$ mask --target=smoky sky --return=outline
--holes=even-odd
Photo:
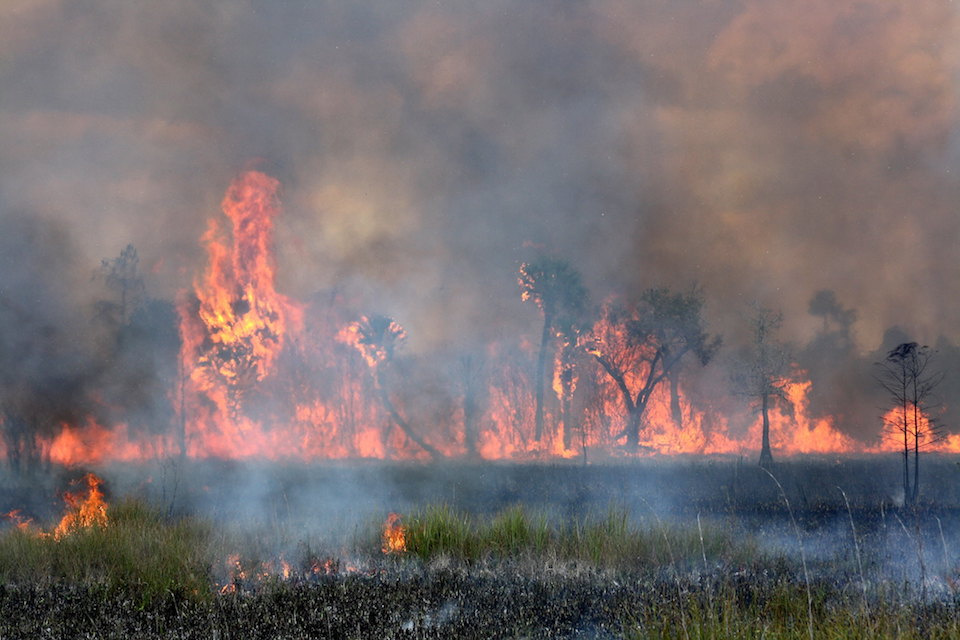
[[[440,345],[536,328],[535,310],[521,306],[515,275],[519,263],[543,252],[567,259],[582,271],[594,298],[649,287],[703,285],[711,328],[730,334],[753,300],[784,311],[786,337],[807,340],[820,322],[806,312],[812,294],[826,288],[859,314],[855,333],[863,350],[877,346],[885,328],[898,324],[923,340],[958,336],[958,182],[957,87],[960,58],[957,10],[949,1],[883,2],[676,0],[369,2],[242,0],[7,0],[0,5],[0,216],[26,212],[65,231],[77,272],[90,270],[131,242],[139,249],[152,295],[170,298],[191,283],[205,261],[199,238],[233,176],[252,165],[282,180],[283,215],[277,222],[278,288],[301,300],[334,287],[349,290],[373,311],[395,315],[407,327],[412,345]]]

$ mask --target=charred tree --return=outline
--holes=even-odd
[[[782,324],[782,314],[757,305],[750,319],[752,338],[749,352],[745,358],[738,363],[732,375],[732,380],[736,393],[747,398],[752,402],[756,402],[762,418],[762,439],[759,465],[767,469],[772,465],[773,459],[770,441],[770,428],[769,411],[776,402],[784,399],[784,386],[787,381],[786,376],[790,361],[788,353],[782,344],[777,341],[776,334]]]
[[[921,449],[930,445],[943,437],[942,431],[934,422],[929,412],[932,408],[933,394],[945,375],[931,366],[934,353],[928,346],[921,346],[915,342],[904,342],[888,352],[884,360],[877,363],[877,381],[887,393],[895,409],[885,417],[886,426],[903,447],[903,478],[904,500],[907,505],[915,504],[919,496],[919,454]],[[911,453],[913,458],[912,483],[910,468]]]
[[[482,355],[472,354],[465,354],[460,357],[458,362],[462,395],[462,404],[465,452],[468,458],[479,458],[479,451],[478,446],[484,389],[484,359]]]
[[[353,343],[367,361],[373,377],[375,391],[382,404],[394,423],[402,430],[407,437],[434,458],[442,457],[441,452],[423,439],[400,413],[393,402],[387,387],[385,373],[392,363],[396,351],[406,339],[406,332],[399,324],[389,317],[381,315],[364,316],[351,326]]]
[[[534,302],[543,313],[543,323],[535,377],[535,440],[542,441],[544,429],[544,394],[546,365],[551,343],[556,331],[558,324],[569,324],[569,318],[578,319],[585,314],[587,307],[587,292],[582,283],[580,275],[568,262],[553,258],[542,258],[534,262],[521,264],[518,281],[521,289],[522,300]]]
[[[573,399],[579,379],[579,355],[583,352],[580,348],[581,340],[586,330],[577,320],[565,315],[557,325],[556,336],[559,345],[554,373],[554,389],[560,402],[559,439],[565,451],[571,450],[573,434],[581,428],[573,407]],[[581,437],[581,444],[585,447],[585,441]]]
[[[602,368],[614,381],[621,393],[627,413],[627,426],[616,438],[625,438],[627,449],[634,451],[638,449],[644,413],[654,391],[674,370],[688,353],[694,354],[702,365],[708,364],[720,345],[720,338],[704,332],[702,314],[703,299],[701,291],[695,288],[689,294],[677,293],[661,288],[648,290],[642,294],[640,303],[631,309],[608,307],[605,318],[587,343],[587,348]]]

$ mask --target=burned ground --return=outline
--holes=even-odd
[[[229,576],[219,561],[210,562],[208,594],[175,589],[147,599],[104,584],[4,577],[0,582],[0,637],[252,638],[649,637],[712,633],[720,637],[751,637],[767,632],[784,637],[806,637],[808,592],[818,634],[846,625],[862,636],[929,637],[956,632],[960,499],[954,458],[929,456],[926,460],[923,501],[909,510],[898,503],[898,460],[881,458],[785,460],[773,468],[774,478],[743,459],[698,458],[584,465],[330,463],[318,465],[189,461],[182,465],[102,468],[108,500],[130,495],[158,507],[171,518],[198,517],[211,525],[220,550],[243,554],[245,563],[265,569]],[[410,522],[437,504],[478,524],[518,504],[566,535],[614,510],[663,547],[638,556],[561,557],[554,546],[542,552],[480,552],[467,558],[454,553],[382,555],[377,531],[388,511],[401,512]],[[4,495],[0,509],[24,508],[42,527],[58,518],[57,495],[79,471],[63,471],[40,482],[5,478],[12,490]],[[280,573],[276,559],[285,558],[293,568]],[[317,572],[318,558],[330,562]]]

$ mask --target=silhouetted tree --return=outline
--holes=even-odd
[[[146,298],[146,291],[144,281],[139,269],[139,256],[137,250],[132,244],[128,244],[117,258],[111,260],[103,259],[99,271],[99,276],[103,278],[108,288],[114,294],[112,299],[100,301],[97,306],[100,316],[110,320],[116,326],[122,326],[127,324],[134,313]]]
[[[702,315],[703,299],[701,291],[697,288],[686,294],[659,288],[644,292],[638,305],[629,310],[617,305],[608,305],[605,315],[586,343],[587,349],[620,389],[627,412],[627,426],[616,438],[626,438],[627,447],[634,450],[638,448],[643,415],[655,389],[681,361],[687,353],[693,353],[704,366],[710,361],[720,345],[720,337],[710,336],[704,331]],[[639,381],[632,390],[628,378],[637,377]]]
[[[50,449],[47,445],[66,425],[84,424],[88,418],[99,418],[93,397],[104,363],[91,338],[88,309],[76,294],[86,278],[78,277],[77,262],[65,231],[54,223],[34,214],[20,214],[3,211],[0,217],[0,434],[9,464],[16,472],[31,472],[47,462]]]
[[[587,292],[581,281],[580,274],[568,262],[553,258],[542,258],[534,262],[522,264],[519,271],[519,283],[523,301],[533,301],[542,311],[544,320],[536,370],[536,379],[535,440],[540,441],[543,435],[544,411],[544,391],[546,363],[551,342],[558,325],[571,325],[586,313],[588,302]]]
[[[473,353],[465,353],[458,358],[458,370],[462,394],[462,405],[464,429],[464,444],[467,456],[471,458],[479,457],[478,445],[480,420],[485,390],[484,385],[484,359],[481,354]]]
[[[869,371],[871,363],[875,358],[864,357],[856,347],[852,330],[858,314],[854,309],[846,308],[839,302],[835,293],[830,290],[820,290],[811,297],[808,308],[809,314],[822,320],[822,325],[810,341],[795,354],[796,362],[808,375],[812,383],[808,396],[808,410],[814,417],[828,417],[836,424],[854,425],[858,423],[857,417],[872,408],[869,398],[870,376]]]
[[[831,332],[831,326],[839,335],[849,339],[849,329],[856,320],[857,316],[856,310],[844,308],[838,301],[835,292],[831,290],[819,290],[814,294],[809,303],[808,309],[810,314],[822,318],[823,324],[822,333],[827,334]]]
[[[943,379],[943,373],[933,370],[931,363],[933,356],[932,350],[915,342],[904,342],[888,352],[884,360],[875,364],[878,369],[877,380],[893,401],[895,409],[893,417],[886,419],[887,426],[903,444],[903,477],[904,499],[907,504],[915,503],[919,495],[919,450],[943,437],[941,431],[937,428],[928,412],[934,391]],[[913,454],[913,481],[911,486],[909,465],[911,450]]]
[[[406,338],[406,331],[391,318],[383,315],[372,315],[363,317],[350,327],[356,335],[354,344],[364,357],[371,369],[376,390],[383,405],[394,422],[411,440],[423,449],[433,458],[443,457],[441,453],[422,438],[401,415],[394,404],[386,387],[384,374],[386,369],[392,362],[397,349],[402,345]]]
[[[783,345],[777,341],[776,334],[782,324],[782,314],[757,305],[750,319],[752,338],[749,355],[735,367],[732,377],[736,392],[758,403],[762,418],[762,443],[759,463],[761,467],[769,468],[773,461],[770,443],[770,423],[768,413],[772,403],[784,398],[783,388],[786,382],[786,376],[789,365],[789,357]]]
[[[572,407],[573,399],[579,378],[579,357],[581,353],[581,338],[588,329],[571,316],[562,316],[557,324],[555,331],[559,346],[554,385],[560,404],[559,436],[565,450],[570,450],[573,433],[581,428]],[[585,445],[582,432],[581,442]]]

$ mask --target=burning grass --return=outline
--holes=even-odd
[[[544,637],[809,638],[811,626],[815,638],[960,638],[960,575],[954,554],[959,519],[950,505],[930,505],[929,512],[870,506],[870,493],[850,491],[852,510],[837,490],[832,509],[804,478],[828,479],[827,474],[791,476],[786,466],[781,475],[800,525],[792,528],[775,492],[745,491],[746,472],[738,472],[739,499],[726,501],[718,485],[713,503],[691,498],[672,512],[638,497],[626,506],[593,512],[569,510],[570,505],[602,504],[611,494],[626,500],[632,477],[623,470],[606,470],[612,493],[587,469],[579,479],[594,492],[592,501],[575,500],[572,469],[498,469],[493,495],[505,495],[500,484],[518,473],[518,487],[548,489],[555,501],[495,501],[479,489],[487,480],[458,486],[463,502],[424,499],[420,508],[405,501],[396,514],[363,514],[352,535],[335,540],[315,527],[337,515],[328,509],[320,519],[305,520],[293,493],[287,511],[285,495],[295,484],[315,491],[324,485],[297,475],[258,504],[263,522],[255,526],[246,510],[231,523],[228,510],[208,521],[170,516],[142,501],[120,499],[105,506],[106,520],[95,518],[57,538],[52,533],[59,519],[49,513],[45,529],[8,518],[0,533],[0,637],[58,637],[483,638]],[[653,485],[676,491],[687,474],[701,482],[710,469],[646,468]],[[398,471],[413,495],[422,496],[429,469],[420,467]],[[805,538],[809,575],[801,568],[796,536]],[[67,513],[79,513],[87,499],[79,499]],[[528,482],[543,472],[552,482]],[[226,504],[218,492],[214,503]]]
[[[168,596],[204,599],[209,595],[211,578],[209,560],[211,533],[209,526],[192,519],[169,520],[156,510],[139,501],[123,500],[110,507],[110,522],[72,528],[60,535],[48,535],[31,527],[15,527],[0,535],[0,577],[5,584],[41,586],[59,584],[85,585],[123,594],[144,603]]]

